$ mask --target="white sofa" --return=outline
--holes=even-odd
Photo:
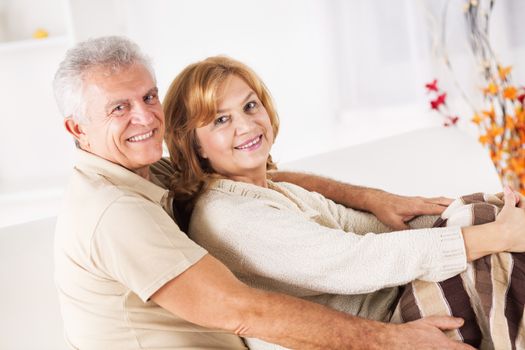
[[[501,189],[496,173],[485,151],[470,137],[456,129],[432,128],[408,133],[356,146],[345,148],[282,165],[283,169],[303,170],[326,175],[355,184],[378,187],[400,194],[433,196],[438,195],[456,196],[476,191],[497,192]],[[0,291],[0,349],[13,350],[37,349],[42,350],[59,350],[66,349],[62,336],[61,320],[52,275],[52,252],[55,217],[51,217],[0,229],[0,277],[3,282]]]

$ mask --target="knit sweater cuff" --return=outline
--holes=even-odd
[[[430,265],[426,273],[420,277],[421,280],[430,281],[441,281],[449,278],[462,272],[466,269],[467,265],[466,251],[462,233],[460,227],[445,227],[443,228],[433,228],[432,231],[438,231],[436,237],[436,250],[430,254],[431,258]]]

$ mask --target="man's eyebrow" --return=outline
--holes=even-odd
[[[113,100],[109,102],[105,105],[105,109],[106,111],[112,107],[116,105],[129,103],[129,99],[116,99],[118,100]],[[153,94],[157,94],[158,96],[158,87],[155,86],[148,90],[144,95],[145,96],[146,96]]]
[[[152,94],[158,94],[158,86],[157,88],[156,86],[152,88],[146,92],[145,96]]]
[[[248,94],[243,100],[242,104],[243,104],[252,97],[255,93],[254,91],[250,91]],[[217,110],[218,115],[219,114],[224,112],[227,110],[223,110],[219,109],[221,110]]]
[[[129,103],[129,99],[117,99],[119,100],[114,100],[110,101],[106,104],[105,109],[107,111],[111,108],[116,105]]]

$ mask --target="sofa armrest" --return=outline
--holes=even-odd
[[[362,144],[344,148],[283,164],[279,168],[285,170],[299,170],[327,176],[353,184],[378,188],[397,194],[410,195],[457,197],[464,194],[476,192],[500,192],[502,188],[496,171],[485,149],[471,136],[456,128],[439,127],[418,130]]]

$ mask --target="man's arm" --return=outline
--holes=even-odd
[[[440,215],[443,211],[452,201],[451,199],[440,197],[433,198],[400,196],[377,189],[355,186],[324,177],[311,174],[281,171],[271,173],[272,180],[289,182],[300,186],[310,191],[315,191],[336,202],[350,208],[371,212],[383,223],[392,228],[398,230],[409,229],[407,222],[419,215]]]
[[[240,282],[224,265],[210,255],[207,255],[183,273],[166,284],[152,296],[152,300],[169,311],[189,321],[206,327],[224,330],[245,337],[255,337],[290,348],[311,349],[472,349],[467,345],[454,342],[446,337],[441,330],[458,328],[462,324],[462,320],[446,317],[432,317],[400,325],[388,324],[363,319],[339,312],[320,305],[285,295],[253,289]]]

